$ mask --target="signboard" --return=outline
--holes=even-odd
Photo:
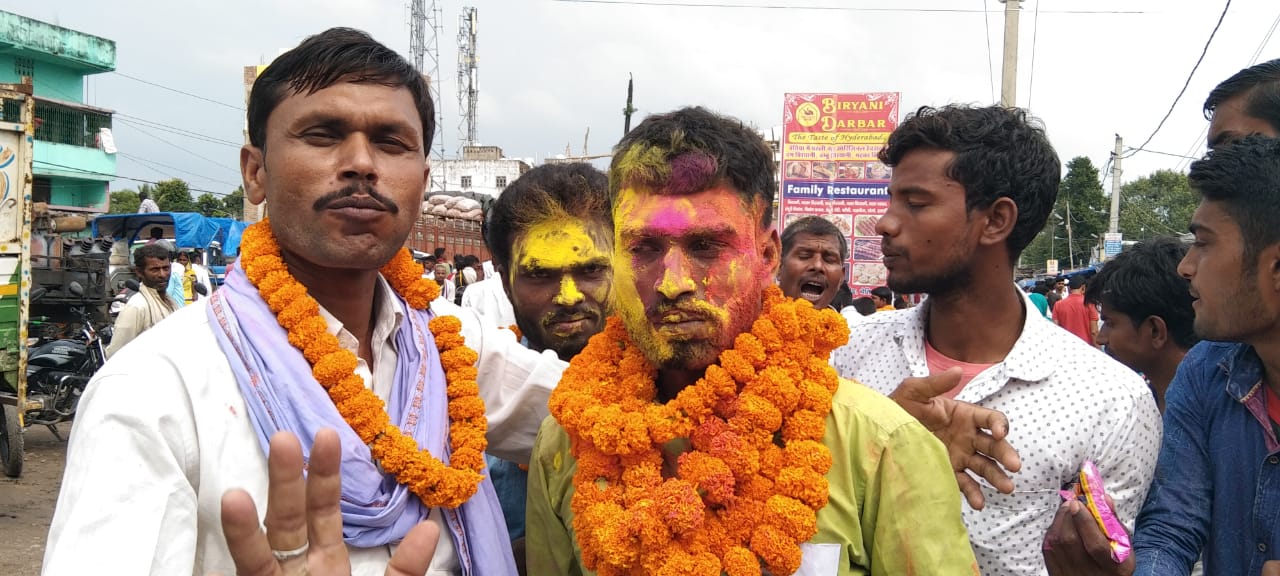
[[[824,217],[835,224],[849,240],[850,258],[847,266],[849,286],[856,296],[868,295],[872,289],[885,284],[887,273],[883,264],[876,224],[888,207],[890,170],[876,157],[898,122],[900,93],[883,93],[789,93],[785,94],[782,151],[782,188],[780,196],[780,220],[784,227],[800,218],[813,215]]]
[[[1108,260],[1118,255],[1122,251],[1123,237],[1122,233],[1104,233],[1104,257]]]
[[[1059,261],[1056,259],[1051,259],[1046,261],[1046,275],[1053,276],[1057,275],[1059,272]]]

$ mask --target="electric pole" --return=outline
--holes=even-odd
[[[1001,106],[1009,108],[1016,106],[1017,63],[1018,57],[1019,27],[1020,0],[1000,0],[1005,6],[1004,14],[1005,18],[1001,98],[1000,102]]]
[[[1119,233],[1119,222],[1121,191],[1121,165],[1123,146],[1122,137],[1116,133],[1115,142],[1115,148],[1112,156],[1111,181],[1111,198],[1109,232],[1114,233]]]
[[[633,76],[629,74],[629,79],[627,93],[626,106],[624,109],[624,136],[630,131],[631,117],[636,110],[633,106]]]

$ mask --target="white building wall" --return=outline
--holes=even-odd
[[[504,188],[530,168],[521,160],[504,158],[497,160],[446,160],[436,165],[432,170],[443,171],[445,190],[431,189],[430,194],[466,192],[485,194],[496,198]],[[433,184],[437,181],[433,179]]]

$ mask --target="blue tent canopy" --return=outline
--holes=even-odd
[[[109,214],[96,217],[92,223],[92,233],[94,237],[108,236],[118,241],[123,240],[130,244],[141,239],[149,238],[151,229],[157,227],[162,230],[164,238],[172,238],[179,249],[206,249],[212,242],[217,241],[222,244],[224,255],[233,256],[238,250],[240,236],[246,225],[229,218],[210,218],[198,213],[174,212],[156,212],[129,214]]]

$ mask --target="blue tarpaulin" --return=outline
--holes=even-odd
[[[224,255],[233,256],[237,253],[240,240],[245,224],[228,218],[210,218],[198,213],[170,212],[128,214],[109,214],[96,217],[92,223],[92,233],[94,237],[108,236],[118,241],[122,240],[131,244],[136,241],[150,239],[151,228],[160,227],[165,239],[172,239],[178,249],[207,249],[211,242],[221,242]]]

